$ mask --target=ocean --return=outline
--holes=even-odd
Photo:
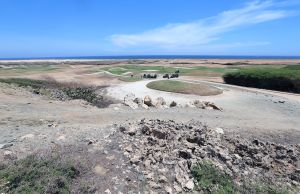
[[[18,58],[0,58],[0,60],[53,60],[63,60],[74,59],[81,60],[79,59],[86,60],[90,59],[93,60],[107,60],[112,59],[112,60],[133,59],[300,59],[300,56],[244,56],[218,55],[124,55],[122,56],[82,56],[62,57],[48,57]]]

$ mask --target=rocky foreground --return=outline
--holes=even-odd
[[[142,121],[121,125],[113,136],[118,136],[124,154],[130,162],[129,164],[138,172],[144,176],[149,190],[165,193],[186,193],[195,190],[203,192],[195,179],[192,175],[192,169],[200,163],[207,162],[211,163],[218,169],[231,177],[235,185],[240,186],[245,184],[249,185],[258,183],[267,184],[267,183],[279,188],[288,188],[295,192],[299,191],[300,179],[300,145],[285,146],[268,142],[263,142],[256,139],[251,140],[227,136],[221,128],[211,129],[199,122],[177,123],[173,121],[150,120],[150,121],[140,120]],[[211,188],[211,191],[204,190],[204,192],[212,192],[215,188]]]

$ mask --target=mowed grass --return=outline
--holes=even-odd
[[[122,66],[112,67],[106,67],[99,70],[103,71],[107,71],[113,74],[117,75],[121,75],[128,72],[132,72],[134,74],[139,74],[147,72],[147,71],[152,72],[163,74],[168,73],[173,73],[178,69],[180,70],[180,74],[183,75],[193,75],[200,74],[203,72],[211,72],[216,74],[221,75],[224,73],[234,71],[234,69],[224,68],[213,68],[200,66],[196,67],[180,67],[160,66],[154,66],[134,65],[120,65]]]
[[[235,72],[227,73],[223,76],[225,83],[243,86],[250,87],[254,87],[258,88],[275,90],[282,91],[292,92],[296,93],[300,93],[300,65],[290,65],[280,68],[258,68],[260,67],[252,68],[247,68],[241,69]]]
[[[288,65],[283,68],[283,69],[292,70],[300,70],[300,65]]]
[[[0,68],[0,74],[6,75],[9,74],[18,74],[22,73],[39,72],[43,72],[54,71],[60,69],[61,67],[49,65],[25,65],[21,66],[13,67]]]
[[[148,88],[157,90],[170,92],[186,94],[191,94],[203,96],[217,95],[222,93],[222,90],[221,90],[217,88],[213,87],[203,84],[197,84],[185,82],[169,80],[163,80],[159,81],[154,81],[147,84],[147,86]]]
[[[135,77],[127,76],[123,76],[118,79],[125,82],[134,82],[142,80],[142,78],[141,77],[133,76]]]

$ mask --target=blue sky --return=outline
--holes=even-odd
[[[215,55],[263,55],[300,56],[300,0],[276,1],[207,0],[151,0],[145,1],[135,0],[22,0],[0,0],[0,58],[23,57],[86,56],[117,55],[152,55],[159,54],[164,55],[168,54]]]

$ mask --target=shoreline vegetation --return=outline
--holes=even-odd
[[[227,73],[223,75],[223,79],[225,83],[230,84],[249,87],[274,90],[288,92],[296,93],[300,93],[300,65],[289,65],[282,68],[258,68],[260,67],[239,69],[238,71],[232,72]]]

